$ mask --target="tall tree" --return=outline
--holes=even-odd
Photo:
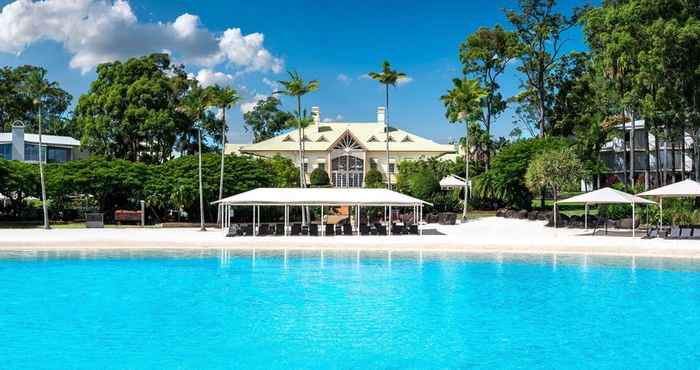
[[[27,91],[27,86],[33,75],[38,73],[46,75],[47,71],[43,68],[29,65],[14,67],[5,67],[0,70],[0,131],[10,131],[12,122],[19,120],[23,121],[30,132],[38,132],[37,117],[38,112],[31,96]],[[42,118],[45,123],[45,133],[55,135],[76,134],[68,129],[69,123],[65,114],[73,97],[61,88],[57,82],[50,82],[42,100]]]
[[[279,99],[273,95],[257,102],[251,111],[244,113],[243,117],[246,130],[253,133],[253,142],[255,143],[272,138],[283,130],[288,127],[288,123],[295,115],[280,109],[281,103]]]
[[[574,10],[574,14],[568,17],[558,12],[555,8],[556,4],[555,0],[518,0],[519,10],[506,10],[506,15],[513,26],[521,47],[519,71],[525,75],[522,88],[529,93],[528,103],[533,104],[537,113],[537,120],[539,128],[539,136],[544,137],[548,128],[547,104],[553,92],[547,87],[547,81],[562,54],[563,41],[561,35],[576,24],[579,14],[578,10]]]
[[[487,94],[481,101],[482,111],[479,118],[486,130],[486,134],[490,139],[492,123],[506,108],[507,104],[499,90],[498,78],[505,70],[510,61],[517,57],[520,51],[516,34],[503,29],[499,24],[492,29],[483,27],[469,36],[465,42],[460,45],[460,58],[465,74],[479,80]],[[486,154],[486,168],[488,169],[491,155],[490,149]]]
[[[387,179],[388,187],[391,191],[392,186],[391,181],[391,172],[389,171],[390,163],[390,153],[389,149],[390,133],[390,127],[388,122],[389,110],[389,86],[395,86],[401,80],[407,78],[407,74],[391,69],[391,64],[387,61],[384,61],[381,72],[369,72],[368,76],[374,80],[385,86],[385,103],[384,126],[386,134],[385,142],[386,142]]]
[[[194,123],[194,127],[197,131],[198,155],[198,174],[200,210],[200,231],[206,231],[205,223],[203,190],[202,177],[202,136],[201,138],[202,125],[206,117],[208,111],[213,105],[212,90],[209,88],[202,88],[194,84],[182,100],[179,110],[189,117]]]
[[[176,142],[183,137],[188,145],[181,149],[193,155],[196,149],[196,130],[191,129],[193,122],[177,108],[188,91],[191,85],[183,66],[172,65],[168,54],[153,54],[149,56],[102,64],[97,67],[97,79],[91,83],[89,91],[80,98],[75,110],[76,125],[82,130],[82,144],[92,153],[112,158],[126,159],[131,161],[162,162],[172,157]],[[209,122],[206,133],[214,137],[218,136],[219,129],[218,122]]]
[[[302,188],[306,187],[304,168],[304,160],[303,156],[304,146],[304,127],[303,123],[301,99],[303,96],[318,89],[320,84],[318,80],[312,80],[307,83],[296,71],[290,71],[288,72],[290,79],[286,81],[278,81],[285,89],[277,92],[297,99],[297,109],[296,113],[297,117],[296,121],[299,135],[299,165],[300,185]]]
[[[50,99],[52,92],[58,89],[56,82],[49,82],[46,77],[46,71],[42,69],[35,69],[27,76],[24,87],[25,91],[30,97],[34,105],[37,112],[37,123],[39,143],[39,168],[41,192],[41,196],[43,215],[44,229],[50,229],[48,214],[48,209],[46,196],[46,192],[44,168],[44,164],[46,160],[46,152],[44,149],[42,131],[43,124],[42,117],[42,111],[44,106],[45,100]]]
[[[214,86],[211,90],[211,94],[212,104],[220,109],[221,117],[221,157],[220,172],[219,195],[218,200],[223,199],[224,179],[225,150],[227,126],[226,117],[226,111],[232,107],[240,98],[236,90],[229,87]],[[217,215],[217,222],[221,222],[221,209],[219,208]]]
[[[444,95],[440,98],[446,109],[446,116],[449,121],[453,123],[464,123],[466,127],[465,130],[465,146],[464,150],[465,158],[465,178],[464,193],[463,216],[463,222],[467,220],[467,206],[469,191],[468,184],[469,186],[469,126],[470,122],[474,122],[481,110],[481,99],[485,97],[487,93],[480,87],[478,80],[464,79],[453,79],[453,87]]]

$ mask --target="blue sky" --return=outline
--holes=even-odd
[[[368,72],[378,70],[386,58],[395,68],[408,74],[412,80],[391,91],[391,121],[393,125],[443,143],[462,135],[464,127],[447,123],[439,98],[450,86],[452,77],[458,77],[461,69],[457,57],[458,46],[468,34],[483,26],[508,25],[502,9],[515,7],[515,1],[379,1],[375,2],[309,1],[202,1],[145,0],[117,3],[110,1],[81,0],[71,6],[64,0],[50,0],[40,5],[1,0],[0,27],[19,25],[0,39],[0,55],[0,65],[36,64],[48,69],[50,78],[57,81],[77,98],[86,91],[95,74],[91,66],[95,61],[166,49],[172,52],[176,61],[187,61],[188,71],[196,75],[203,69],[239,89],[249,107],[254,99],[271,93],[270,82],[286,78],[285,70],[297,70],[305,79],[320,79],[321,89],[305,97],[303,103],[307,109],[314,105],[320,106],[323,118],[353,121],[369,121],[375,118],[377,106],[383,105],[383,90],[376,82],[360,77]],[[251,136],[243,132],[241,108],[237,107],[229,113],[230,139],[236,142],[248,142]],[[204,50],[210,39],[220,40],[226,30],[240,29],[240,34],[232,33],[223,54],[203,62],[203,55],[214,55],[212,50]],[[504,94],[509,97],[518,91],[519,75],[512,68],[501,79]],[[505,112],[494,126],[494,136],[507,136],[513,127],[511,112]],[[567,50],[586,50],[581,32],[577,29],[567,34]],[[568,13],[573,6],[581,6],[585,2],[568,0],[559,2],[559,9]],[[193,37],[194,43],[172,36],[173,29]],[[115,22],[114,28],[100,28],[92,25]],[[286,109],[293,109],[292,101],[284,100]],[[260,33],[251,39],[245,35]],[[196,16],[187,18],[183,14]]]

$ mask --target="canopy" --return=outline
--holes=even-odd
[[[655,202],[617,190],[607,187],[580,195],[565,199],[555,202],[558,204],[614,204],[618,203],[633,204],[656,204]]]
[[[354,188],[258,188],[211,203],[213,204],[220,203],[227,205],[290,205],[305,206],[338,205],[383,206],[414,206],[426,204],[432,204],[410,196],[386,189]]]
[[[664,186],[638,194],[642,196],[674,197],[700,197],[700,183],[689,179],[683,181]]]
[[[465,181],[462,180],[452,175],[449,175],[440,180],[439,184],[441,188],[445,189],[449,189],[463,187],[465,186]]]

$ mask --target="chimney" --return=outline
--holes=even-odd
[[[320,114],[320,107],[316,106],[312,106],[311,109],[311,113],[313,120],[314,123],[317,129],[318,129],[321,121]]]
[[[12,155],[11,159],[15,160],[24,161],[25,146],[24,131],[25,127],[23,123],[19,121],[12,124]]]
[[[380,106],[380,107],[377,108],[377,122],[383,125],[386,125],[386,120],[385,122],[386,116],[385,111],[385,107]]]

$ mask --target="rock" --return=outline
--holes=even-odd
[[[551,211],[547,211],[543,212],[541,211],[537,213],[537,219],[541,221],[546,221],[551,219],[552,217],[552,213]]]
[[[617,227],[621,229],[631,229],[632,227],[632,218],[626,218],[619,220],[617,223]],[[641,220],[637,219],[635,221],[635,228],[639,228],[640,221]]]
[[[496,217],[505,217],[507,210],[503,208],[496,210]]]
[[[437,213],[431,213],[427,215],[426,220],[427,223],[438,223],[439,219],[439,217]]]
[[[528,214],[528,220],[533,221],[537,220],[539,215],[539,212],[537,211],[530,211]]]
[[[521,210],[517,212],[516,218],[519,219],[527,219],[528,217],[528,211],[526,210]]]

